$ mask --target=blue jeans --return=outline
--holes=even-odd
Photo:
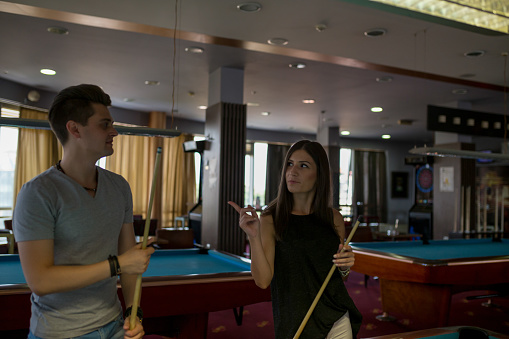
[[[123,327],[124,321],[122,315],[115,320],[109,323],[103,327],[99,329],[89,333],[82,336],[70,338],[71,339],[122,339],[124,336],[124,332]],[[30,331],[27,339],[42,339],[44,338],[37,337]]]

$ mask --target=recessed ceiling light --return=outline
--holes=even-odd
[[[290,63],[289,66],[291,68],[302,69],[306,67],[306,64],[304,63],[297,62],[299,63]]]
[[[313,99],[305,99],[301,101],[306,104],[311,104],[315,103],[315,100]]]
[[[261,4],[254,2],[246,2],[248,3],[244,3],[237,5],[237,9],[241,11],[250,13],[260,11],[262,7]]]
[[[195,54],[202,54],[204,51],[204,49],[200,47],[192,46],[188,47],[186,47],[185,50],[187,52]]]
[[[484,55],[485,53],[485,51],[481,50],[474,50],[476,51],[472,51],[464,53],[464,56],[469,57],[480,57]]]
[[[343,132],[342,130],[340,134],[344,136],[350,135],[352,133],[349,131],[344,130]]]
[[[372,107],[371,110],[373,112],[382,112],[383,110],[383,108],[381,107]]]
[[[326,24],[322,23],[315,25],[315,30],[319,32],[322,32],[328,28]]]
[[[260,113],[262,114],[260,115],[265,116],[269,116],[270,114],[270,112],[266,111]]]
[[[123,98],[123,101],[126,102],[132,102],[135,100],[131,98]]]
[[[159,81],[151,80],[149,81],[145,81],[145,84],[151,86],[156,86],[160,84],[160,82]]]
[[[249,102],[247,104],[248,107],[258,107],[259,105],[259,103],[255,103]]]
[[[203,110],[207,109],[207,106],[206,105],[202,105],[197,107],[199,108],[197,109]]]
[[[377,77],[376,80],[378,82],[391,82],[393,79],[393,77],[389,76],[384,76],[380,77]]]
[[[65,35],[69,34],[69,30],[63,27],[52,26],[47,28],[47,31],[51,33],[61,35]]]
[[[380,137],[383,139],[390,139],[391,137],[391,135],[385,134]]]
[[[286,45],[290,42],[287,39],[283,38],[272,38],[268,40],[268,43],[272,45],[275,45],[282,46]]]
[[[41,73],[45,75],[55,75],[56,73],[57,72],[51,69],[41,69],[40,72]]]
[[[468,93],[468,90],[466,89],[456,89],[452,90],[453,95],[454,94],[463,95]]]
[[[374,28],[376,29],[371,29],[367,31],[364,32],[364,35],[370,37],[379,37],[384,35],[388,32],[385,29],[381,28]]]

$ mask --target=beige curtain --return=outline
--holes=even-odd
[[[157,180],[155,194],[151,214],[151,219],[159,219],[158,227],[172,227],[175,216],[185,215],[195,202],[195,194],[196,186],[195,182],[194,153],[183,153],[183,141],[191,140],[192,136],[183,134],[178,137],[170,138],[163,138],[162,143],[161,166]],[[149,201],[155,162],[155,157],[157,149],[156,138],[126,135],[118,135],[114,141],[114,154],[106,159],[106,168],[111,171],[120,174],[129,182],[133,195],[133,213],[141,215],[146,218],[149,205]],[[157,207],[157,201],[161,202]],[[160,213],[156,212],[159,208]]]
[[[17,195],[23,184],[52,166],[62,157],[63,150],[57,139],[51,130],[47,130],[19,128],[18,147],[14,179],[14,206],[15,204]],[[47,120],[47,113],[42,112],[25,108],[20,108],[20,118],[31,119]]]
[[[111,171],[120,174],[129,182],[133,195],[133,213],[141,215],[146,218],[149,207],[149,200],[151,192],[157,147],[162,147],[161,161],[156,180],[156,186],[151,214],[151,219],[158,219],[158,227],[172,227],[176,216],[185,215],[195,202],[195,196],[196,186],[195,182],[194,153],[183,153],[183,141],[191,140],[192,136],[183,134],[178,137],[170,138],[148,137],[124,135],[117,136],[114,141],[114,154],[106,159],[106,168]],[[163,112],[150,112],[149,126],[155,128],[165,128],[166,116]]]
[[[162,147],[162,152],[155,193],[151,214],[151,219],[159,219],[158,227],[172,227],[175,216],[185,215],[195,203],[196,189],[195,176],[194,153],[183,153],[183,141],[192,140],[192,136],[183,134],[178,137],[172,138],[167,138],[120,135],[114,139],[114,154],[106,159],[106,169],[121,175],[129,182],[133,195],[133,204],[134,214],[141,214],[145,219],[147,214],[157,147]],[[51,130],[26,129],[19,129],[18,150],[16,163],[14,192],[15,198],[24,183],[54,165],[62,156],[62,148]],[[30,119],[47,119],[47,113],[21,108],[20,117]],[[159,128],[165,123],[165,114],[158,112],[152,112],[149,123],[150,127]]]
[[[196,185],[194,159],[194,153],[185,153],[183,150],[183,142],[192,140],[192,136],[182,134],[178,137],[164,139],[162,163],[162,172],[165,174],[162,179],[162,217],[163,225],[167,226],[174,227],[174,218],[178,216],[187,215],[188,211],[196,202]]]
[[[150,189],[154,163],[151,156],[153,152],[150,148],[150,141],[149,137],[125,135],[120,135],[115,138],[113,143],[114,149],[114,154],[106,158],[106,169],[123,176],[130,184],[133,197],[133,206],[134,214],[141,214],[145,219],[147,212],[149,197],[148,193]]]
[[[385,152],[381,151],[372,151],[354,150],[352,153],[353,160],[351,163],[353,166],[353,200],[356,204],[356,218],[362,214],[364,218],[371,217],[378,219],[378,223],[383,222],[387,222],[387,193],[386,172],[387,168]]]

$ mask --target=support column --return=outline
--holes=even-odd
[[[339,126],[322,126],[318,128],[317,137],[317,141],[321,143],[328,155],[331,173],[332,187],[332,203],[334,208],[339,209],[339,186],[340,164],[340,140]]]
[[[467,230],[472,231],[475,226],[475,203],[476,199],[475,170],[475,160],[456,157],[434,157],[433,172],[433,238],[439,240],[449,236],[453,232],[458,232]],[[444,132],[435,132],[434,139],[434,147],[440,148],[460,150],[475,150],[475,146],[472,142],[472,136],[454,133]],[[453,108],[470,109],[472,105],[468,102],[457,102],[452,104]],[[445,184],[440,181],[446,179],[455,181],[451,184],[453,189],[447,189]],[[443,174],[447,172],[452,174],[452,178],[447,177]]]
[[[208,245],[212,248],[240,255],[245,251],[245,235],[238,225],[238,213],[226,203],[231,200],[240,205],[244,205],[244,162],[246,139],[246,107],[243,103],[243,70],[228,68],[219,68],[210,74],[209,81],[209,101],[206,113],[205,134],[210,142],[210,149],[204,152],[204,164],[202,214],[202,244]]]

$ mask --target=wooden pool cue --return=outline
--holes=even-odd
[[[333,264],[326,278],[316,296],[313,302],[304,318],[293,339],[299,338],[312,313],[318,302],[322,294],[333,274],[337,268],[335,264]],[[361,221],[357,220],[345,243],[345,246],[349,244],[360,222]],[[344,252],[344,245],[340,253],[340,254]]]
[[[157,150],[154,170],[148,209],[146,219],[144,230],[142,245],[142,249],[146,249],[148,240],[152,209],[155,192],[155,186],[157,181],[157,177],[162,148],[158,146]],[[130,329],[133,329],[135,327],[137,314],[141,293],[142,274],[139,274],[137,277],[134,294],[132,308],[130,318]]]

